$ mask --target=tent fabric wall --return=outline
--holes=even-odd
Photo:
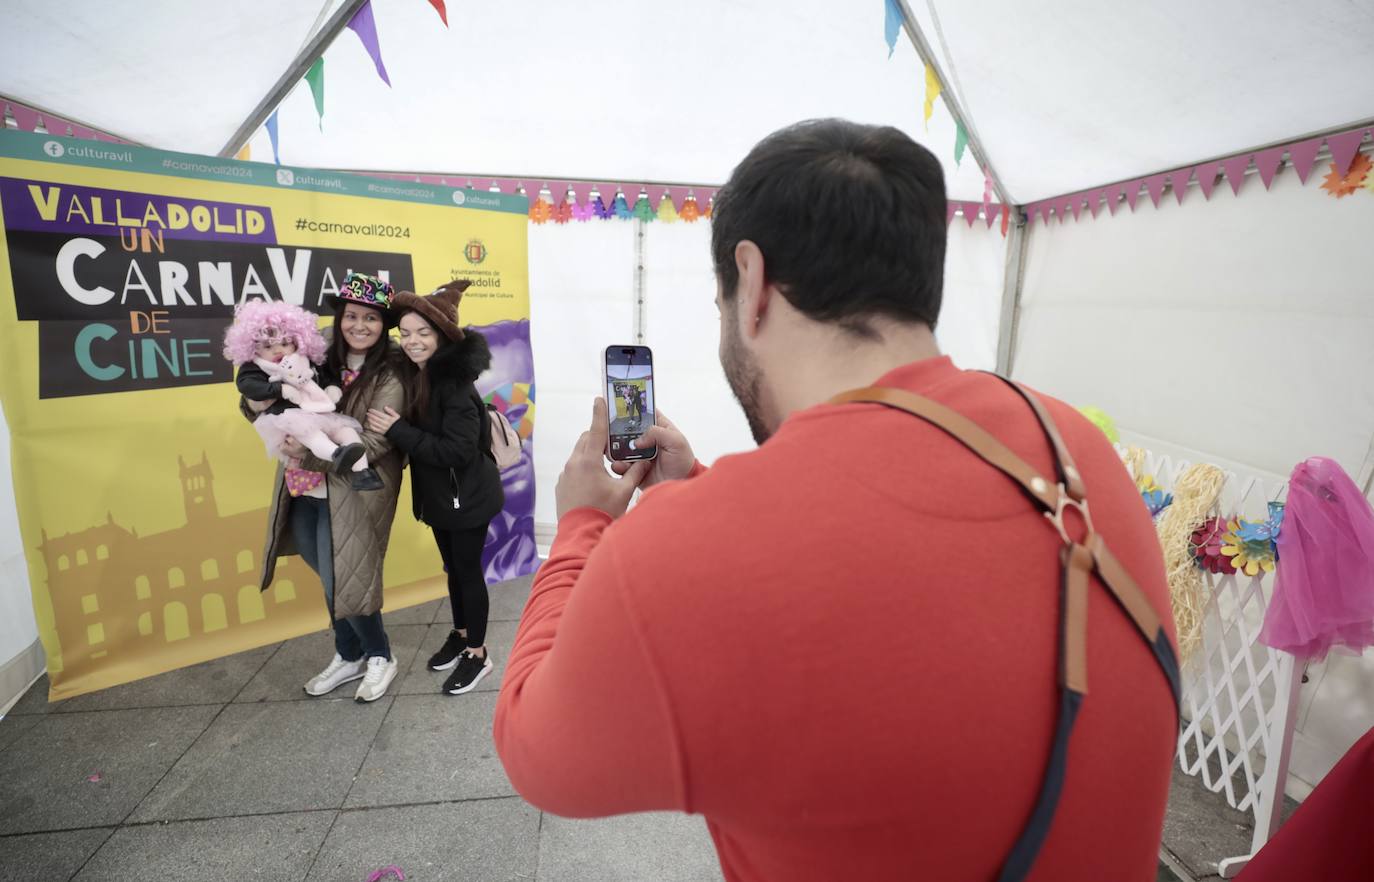
[[[1125,442],[1184,459],[1209,462],[1281,482],[1298,462],[1314,454],[1336,458],[1357,479],[1367,476],[1374,428],[1374,345],[1374,292],[1363,256],[1374,237],[1374,199],[1362,193],[1338,200],[1285,169],[1268,192],[1251,176],[1238,198],[1226,191],[1205,202],[1194,188],[1180,205],[1172,198],[1109,217],[1031,226],[1013,367],[1015,378],[1073,404],[1099,406],[1116,420]],[[1302,784],[1315,785],[1356,739],[1374,724],[1374,656],[1334,656],[1311,670],[1303,693],[1290,773]]]
[[[26,688],[43,667],[43,657],[35,620],[25,555],[20,532],[10,465],[10,438],[4,416],[0,411],[0,712]]]

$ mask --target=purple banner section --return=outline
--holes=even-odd
[[[0,177],[0,199],[6,229],[82,235],[142,237],[225,241],[276,244],[276,236],[270,207],[240,204]]]
[[[486,579],[490,584],[534,573],[539,564],[534,532],[535,483],[532,428],[534,404],[534,372],[528,319],[504,321],[475,328],[487,338],[493,357],[491,368],[477,380],[478,391],[489,402],[496,403],[523,439],[520,462],[501,473],[506,507],[491,523],[484,547],[483,562]],[[514,390],[517,385],[528,386],[527,400],[516,404]]]

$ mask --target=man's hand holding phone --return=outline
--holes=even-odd
[[[559,519],[576,508],[590,507],[604,512],[617,519],[624,514],[634,493],[662,458],[662,450],[658,459],[619,463],[615,476],[606,470],[605,457],[609,436],[607,400],[598,396],[594,401],[591,428],[581,435],[556,484],[556,508]]]
[[[681,431],[660,410],[655,415],[655,424],[643,433],[638,442],[640,446],[657,448],[656,458],[645,463],[611,462],[611,469],[622,476],[640,464],[652,466],[639,484],[643,489],[665,481],[686,479],[696,464],[696,458],[689,443]]]

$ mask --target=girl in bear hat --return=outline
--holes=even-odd
[[[505,504],[499,469],[491,452],[491,426],[486,407],[473,382],[491,365],[491,352],[483,335],[458,323],[458,304],[470,281],[449,282],[426,297],[403,291],[395,296],[402,350],[410,361],[404,416],[392,407],[367,412],[368,428],[381,433],[410,458],[413,514],[431,528],[446,570],[454,626],[444,643],[429,659],[429,668],[438,671],[452,669],[441,689],[452,696],[471,691],[494,667],[484,644],[490,603],[481,559],[489,524]]]
[[[363,427],[354,419],[334,411],[342,392],[335,386],[320,389],[312,366],[324,362],[325,342],[316,326],[315,317],[296,305],[256,300],[245,302],[236,309],[234,322],[225,333],[224,356],[237,366],[236,386],[250,408],[263,414],[253,423],[270,454],[288,465],[288,480],[299,464],[284,448],[284,441],[293,437],[320,459],[330,461],[336,473],[349,475],[354,490],[375,490],[383,487],[379,476],[369,466],[359,432]]]

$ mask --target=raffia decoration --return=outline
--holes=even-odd
[[[1186,469],[1175,482],[1173,503],[1158,520],[1156,527],[1164,557],[1181,658],[1186,661],[1201,640],[1204,605],[1204,583],[1201,569],[1197,566],[1190,546],[1193,533],[1201,527],[1217,503],[1225,484],[1225,476],[1220,468],[1199,462]]]

